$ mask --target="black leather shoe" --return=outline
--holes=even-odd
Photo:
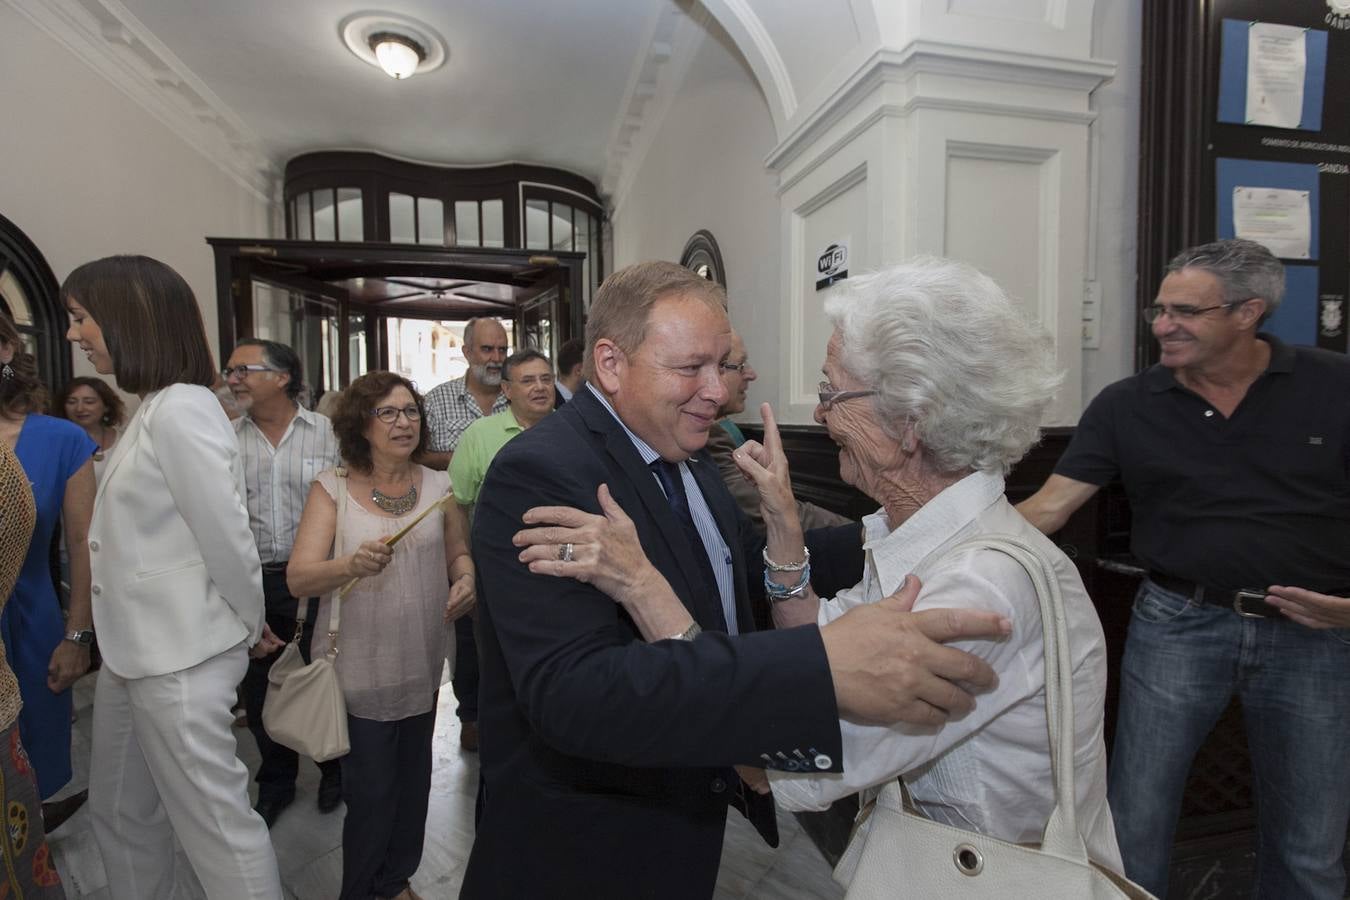
[[[341,781],[340,770],[336,770],[331,773],[323,772],[319,785],[317,799],[317,807],[320,812],[325,814],[334,811],[341,802]]]
[[[264,821],[269,829],[274,825],[283,810],[293,802],[293,797],[260,797],[254,809]]]
[[[88,790],[83,790],[59,800],[41,803],[44,831],[49,834],[53,832],[68,820],[86,801],[88,797]]]

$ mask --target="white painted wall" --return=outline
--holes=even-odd
[[[271,235],[269,203],[240,184],[177,137],[168,128],[9,5],[0,2],[0,57],[3,61],[6,85],[0,93],[0,212],[21,228],[42,252],[59,280],[83,262],[115,253],[139,253],[156,257],[178,270],[196,292],[213,352],[217,337],[214,264],[205,236],[264,237]],[[75,354],[75,374],[94,374],[82,354]]]
[[[1137,236],[1142,0],[1097,0],[1093,36],[1093,55],[1117,62],[1116,77],[1093,92],[1091,103],[1098,116],[1094,126],[1093,176],[1098,192],[1094,209],[1095,247],[1089,247],[1089,278],[1096,277],[1101,299],[1099,348],[1083,351],[1082,402],[1084,406],[1104,387],[1134,372],[1133,347],[1139,318],[1135,311]]]
[[[645,259],[678,260],[688,238],[698,229],[708,229],[718,241],[726,265],[731,319],[746,343],[750,358],[764,373],[748,394],[748,409],[756,410],[761,400],[776,400],[775,371],[778,356],[780,291],[779,210],[775,177],[764,167],[763,158],[777,141],[767,105],[745,64],[715,23],[696,51],[690,67],[612,220],[614,270]]]

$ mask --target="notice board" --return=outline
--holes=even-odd
[[[1167,259],[1185,247],[1218,238],[1248,237],[1268,245],[1286,265],[1286,297],[1280,309],[1263,327],[1291,343],[1347,352],[1347,299],[1350,295],[1350,32],[1350,0],[1146,0],[1143,37],[1138,297],[1140,307],[1151,303]],[[1146,327],[1138,329],[1137,363],[1141,368],[1157,360],[1157,347]]]

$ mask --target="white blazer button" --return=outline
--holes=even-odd
[[[91,588],[91,593],[96,596],[101,594],[101,586],[97,584],[93,584]]]
[[[99,541],[94,540],[89,541],[89,547],[91,551],[96,552],[100,549]]]
[[[832,759],[828,755],[822,754],[817,754],[814,759],[814,763],[817,768],[821,770],[828,770],[832,764]]]

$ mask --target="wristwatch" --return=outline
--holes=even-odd
[[[88,646],[92,644],[95,634],[93,630],[72,630],[66,634],[64,639],[83,646]]]

